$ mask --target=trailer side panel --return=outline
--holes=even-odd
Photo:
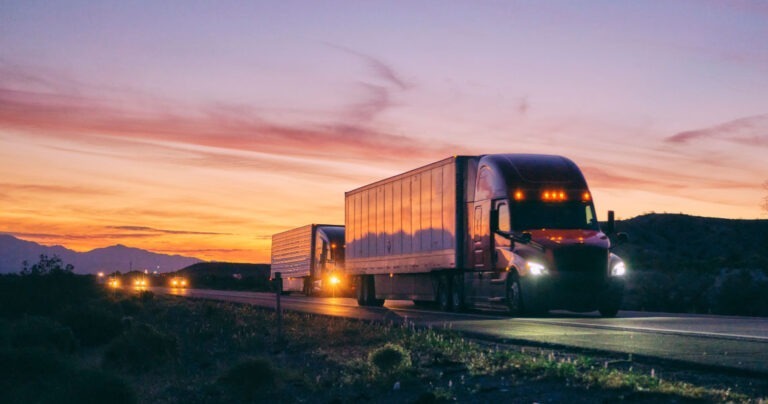
[[[453,157],[380,181],[346,193],[346,271],[351,274],[392,274],[423,273],[438,269],[447,269],[459,267],[463,252],[463,237],[456,232],[464,225],[463,203],[464,175],[467,158],[462,157]]]

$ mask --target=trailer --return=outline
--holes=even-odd
[[[274,279],[277,273],[281,273],[282,283],[281,293],[301,292],[308,296],[317,295],[342,295],[349,294],[350,284],[342,270],[344,266],[344,226],[339,225],[311,224],[272,235],[271,260],[271,278]]]
[[[591,194],[580,170],[571,160],[561,156],[524,154],[495,154],[475,156],[454,156],[345,193],[346,262],[344,270],[354,282],[358,304],[365,306],[380,306],[387,298],[436,303],[442,310],[460,310],[468,306],[507,310],[512,314],[542,313],[552,309],[583,311],[599,310],[603,316],[615,316],[620,307],[624,288],[625,263],[611,251],[611,235],[615,245],[627,241],[626,234],[606,234],[599,226]],[[611,211],[609,228],[613,228]]]

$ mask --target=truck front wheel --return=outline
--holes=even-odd
[[[516,275],[510,274],[507,280],[507,292],[506,294],[508,311],[510,316],[520,316],[523,312],[522,297],[519,279]]]
[[[623,301],[624,282],[615,281],[610,283],[600,298],[598,304],[598,310],[602,317],[615,317],[620,309]]]

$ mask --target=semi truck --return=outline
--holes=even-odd
[[[342,271],[344,264],[344,226],[338,225],[316,224],[311,224],[272,235],[271,258],[271,278],[275,279],[277,273],[281,273],[282,287],[281,293],[301,292],[308,296],[317,295],[343,295],[349,290],[349,285]]]
[[[542,313],[555,309],[585,312],[597,310],[604,316],[615,316],[621,306],[626,268],[621,258],[611,252],[612,247],[627,241],[626,234],[613,232],[613,211],[609,212],[607,231],[602,231],[597,218],[591,193],[582,173],[575,163],[563,156],[524,154],[491,154],[475,156],[454,156],[359,188],[345,193],[345,228],[346,252],[345,271],[353,282],[358,305],[379,307],[387,299],[412,300],[417,303],[431,303],[446,311],[462,310],[467,307],[503,309],[515,315]]]

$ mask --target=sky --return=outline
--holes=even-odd
[[[344,191],[456,154],[519,153],[561,154],[574,160],[586,175],[601,221],[610,208],[621,219],[653,212],[744,219],[767,218],[761,207],[768,179],[768,1],[245,1],[69,1],[3,0],[0,9],[0,232],[48,245],[58,244],[80,251],[117,244],[217,261],[268,262],[271,234],[310,223],[344,223]]]

